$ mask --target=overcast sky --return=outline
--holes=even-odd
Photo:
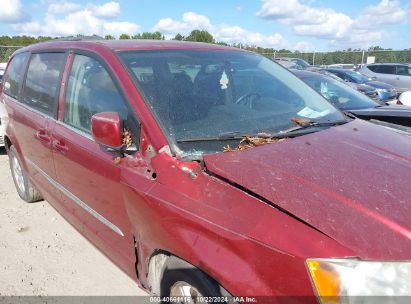
[[[165,34],[167,38],[172,37],[177,33],[186,34],[195,29],[205,29],[212,33],[217,40],[230,43],[237,42],[268,47],[295,49],[302,51],[356,48],[367,48],[373,44],[396,49],[411,48],[411,0],[294,0],[126,0],[108,1],[92,0],[88,1],[24,0],[0,0],[0,35],[17,35],[21,34],[32,35],[62,36],[81,34],[89,35],[93,34],[118,36],[122,33],[133,34],[144,31],[159,31]]]

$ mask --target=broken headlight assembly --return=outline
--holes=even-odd
[[[307,266],[318,297],[321,303],[375,303],[375,296],[388,297],[397,297],[404,300],[406,296],[411,296],[411,261],[399,262],[390,262],[364,261],[356,259],[307,259]]]

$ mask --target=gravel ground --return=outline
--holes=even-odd
[[[28,205],[20,199],[15,189],[9,169],[8,158],[4,150],[0,148],[0,296],[128,296],[147,295],[132,280],[96,249],[68,223],[45,201]]]

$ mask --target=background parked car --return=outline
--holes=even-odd
[[[288,69],[291,69],[302,70],[301,66],[300,66],[294,62],[286,60],[276,60],[274,61]]]
[[[1,80],[6,68],[7,64],[8,63],[0,63],[0,80]]]
[[[4,121],[5,123],[5,118],[7,115],[5,108],[3,103],[0,102],[0,148],[4,146],[4,140],[5,128]],[[2,78],[4,74],[7,63],[0,63],[0,93],[1,95],[2,87]]]
[[[378,94],[379,100],[388,102],[391,101],[396,100],[397,92],[393,86],[389,84],[378,81],[374,81],[370,78],[363,75],[357,72],[349,70],[332,68],[328,68],[327,71],[336,75],[345,81],[349,83],[353,83],[362,85],[366,85],[375,88]]]
[[[302,70],[309,69],[311,66],[308,62],[303,59],[299,58],[280,57],[274,59],[276,61],[284,66],[289,67],[294,66],[291,68],[299,69],[297,70]],[[288,62],[289,62],[289,64],[285,63]],[[294,65],[290,64],[293,63],[294,63]]]
[[[5,69],[4,71],[4,69],[0,69],[0,81],[1,81],[4,74]]]
[[[6,68],[7,63],[0,63],[0,94],[1,94],[3,86],[2,81],[3,76]]]
[[[330,68],[334,68],[348,70],[352,70],[356,69],[356,65],[354,64],[332,64],[327,66]]]
[[[403,92],[399,97],[399,101],[404,105],[411,106],[411,91],[405,91],[407,92]]]
[[[325,75],[345,84],[346,85],[356,90],[370,98],[382,104],[386,104],[382,101],[381,102],[376,88],[373,87],[366,84],[360,84],[353,82],[349,82],[344,80],[335,74],[323,69],[320,69],[314,72],[316,72]]]
[[[362,74],[375,80],[379,80],[386,83],[390,84],[395,87],[398,92],[401,93],[406,91],[411,90],[411,65],[407,64],[389,63],[378,63],[374,64],[365,65],[358,71]]]
[[[3,147],[4,147],[4,142],[5,126],[5,122],[7,115],[7,113],[4,105],[1,101],[0,104],[0,148]]]
[[[376,120],[408,127],[411,127],[411,107],[396,105],[383,105],[369,98],[338,81],[318,73],[306,71],[294,71],[294,74],[297,76],[341,110],[352,114],[360,118],[368,120]],[[394,124],[390,127],[396,127]]]

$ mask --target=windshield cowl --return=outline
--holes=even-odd
[[[196,144],[206,142],[212,142],[217,143],[222,147],[221,150],[215,152],[236,152],[258,147],[267,144],[272,144],[297,137],[317,132],[349,122],[349,120],[340,120],[342,121],[324,122],[316,122],[314,121],[304,122],[289,129],[281,131],[275,134],[261,133],[254,135],[239,135],[235,132],[230,136],[224,134],[220,137],[209,137],[187,139],[176,141],[180,143],[189,143]],[[198,150],[193,150],[186,152],[180,151],[179,157],[184,160],[194,160],[201,161],[204,154],[209,154]],[[348,113],[347,116],[350,120],[356,116],[354,116]]]

